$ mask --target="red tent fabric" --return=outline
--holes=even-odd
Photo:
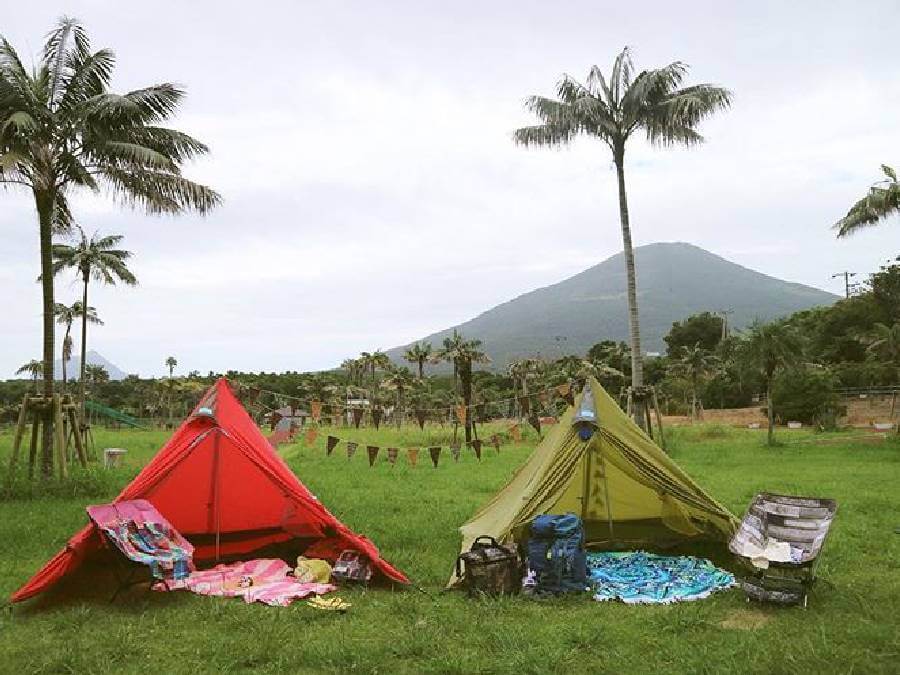
[[[202,563],[224,556],[246,555],[265,546],[300,538],[322,557],[339,554],[342,549],[356,549],[370,558],[377,576],[386,581],[410,583],[404,574],[385,561],[371,541],[347,528],[316,499],[272,449],[233,392],[226,379],[221,378],[207,391],[196,408],[138,476],[118,496],[115,501],[146,499],[195,546],[195,561]],[[74,535],[63,549],[10,598],[13,603],[26,600],[48,589],[75,570],[103,544],[96,526],[91,523]]]

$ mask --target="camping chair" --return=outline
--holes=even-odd
[[[167,584],[169,578],[183,578],[195,569],[193,563],[193,547],[147,500],[131,500],[109,504],[87,507],[88,516],[97,528],[106,548],[115,552],[112,571],[117,581],[117,588],[110,601],[114,601],[121,591],[132,585],[143,583],[142,579],[134,578],[149,567],[151,572],[149,588],[158,582]]]
[[[806,607],[809,592],[816,579],[819,556],[837,508],[835,500],[760,493],[753,499],[736,533],[729,543],[729,549],[740,561],[743,572],[739,581],[749,599],[787,604],[801,604]]]

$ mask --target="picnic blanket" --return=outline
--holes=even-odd
[[[595,600],[602,601],[617,599],[629,604],[666,604],[674,602],[695,600],[707,597],[713,592],[735,586],[735,579],[732,574],[716,567],[708,559],[687,556],[664,556],[639,551],[635,552],[604,552],[587,554],[587,566]]]
[[[295,600],[313,595],[320,595],[335,590],[337,586],[327,583],[308,583],[302,582],[287,574],[292,568],[281,559],[254,559],[230,564],[221,564],[211,569],[192,573],[188,577],[167,585],[159,584],[153,588],[160,591],[177,590],[187,590],[197,594],[227,597],[242,597],[246,603],[260,602],[274,606],[286,606]]]

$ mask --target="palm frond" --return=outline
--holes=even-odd
[[[876,225],[893,214],[900,213],[900,184],[893,169],[886,165],[882,165],[882,171],[887,176],[886,180],[871,186],[867,195],[853,204],[845,216],[838,221],[833,227],[837,232],[837,237],[842,238],[853,234],[862,229]]]
[[[140,207],[150,213],[166,213],[175,214],[188,210],[192,210],[204,214],[221,203],[221,196],[211,188],[189,180],[181,176],[154,170],[131,170],[114,167],[101,167],[97,173],[107,182],[114,196],[126,205]]]

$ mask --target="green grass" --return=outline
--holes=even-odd
[[[719,594],[705,601],[668,606],[631,606],[595,603],[583,597],[538,602],[517,598],[472,602],[460,594],[441,592],[458,550],[457,528],[502,485],[533,447],[505,445],[498,457],[491,447],[480,464],[468,453],[455,465],[445,448],[439,468],[432,468],[426,447],[449,439],[448,429],[341,430],[340,436],[362,444],[350,462],[343,446],[326,459],[323,434],[310,449],[299,443],[281,450],[306,485],[346,523],[371,537],[386,556],[428,592],[340,591],[354,606],[347,615],[333,615],[298,604],[285,609],[243,605],[240,601],[173,594],[132,593],[109,605],[108,589],[90,585],[20,605],[0,615],[0,669],[4,672],[350,672],[569,672],[745,672],[766,673],[897,672],[900,605],[900,536],[893,532],[900,524],[900,444],[862,442],[847,434],[779,433],[784,447],[765,449],[764,433],[716,427],[674,429],[669,448],[676,460],[716,497],[739,515],[759,490],[835,497],[840,509],[820,565],[821,578],[807,609],[748,606],[739,590]],[[0,501],[0,596],[9,596],[85,521],[84,505],[111,497],[166,439],[161,431],[98,432],[98,445],[127,447],[130,465],[72,495]],[[365,443],[423,447],[417,468],[408,467],[403,453],[394,469],[387,464],[384,449],[375,468],[367,466]],[[0,460],[8,453],[10,435],[0,435]]]

